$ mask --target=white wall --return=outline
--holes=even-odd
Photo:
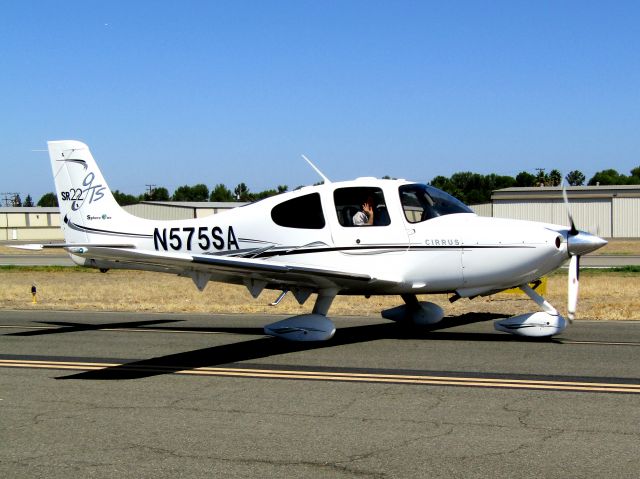
[[[569,222],[567,212],[563,200],[547,199],[540,200],[496,200],[493,206],[494,217],[529,220],[568,226]],[[570,202],[572,214],[577,227],[582,230],[604,237],[612,237],[611,222],[611,199],[574,199]]]

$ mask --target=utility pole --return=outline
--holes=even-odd
[[[2,194],[2,202],[3,206],[7,207],[11,207],[15,206],[16,202],[16,200],[19,196],[19,193],[15,193],[5,192],[4,193],[0,193],[1,196]]]
[[[153,195],[157,186],[158,185],[152,184],[148,184],[144,185],[147,187],[147,197],[150,199],[154,198],[153,197]]]

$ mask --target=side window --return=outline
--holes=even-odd
[[[352,187],[348,188],[339,188],[334,191],[334,199],[337,217],[340,224],[345,227],[364,226],[387,226],[391,222],[382,190],[376,187]]]
[[[321,229],[325,227],[325,220],[323,215],[320,197],[319,193],[313,193],[286,201],[275,206],[271,211],[271,218],[277,225],[285,227],[307,229]]]

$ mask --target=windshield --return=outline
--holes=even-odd
[[[473,213],[473,211],[463,203],[457,199],[441,190],[434,187],[422,184],[410,184],[401,186],[399,190],[400,197],[406,219],[411,223],[415,223],[425,221],[437,217],[451,214],[464,213]]]

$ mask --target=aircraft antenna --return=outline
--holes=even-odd
[[[324,181],[325,184],[328,184],[332,182],[314,165],[304,154],[302,155],[301,155],[304,160],[308,162],[308,163],[319,175]]]

